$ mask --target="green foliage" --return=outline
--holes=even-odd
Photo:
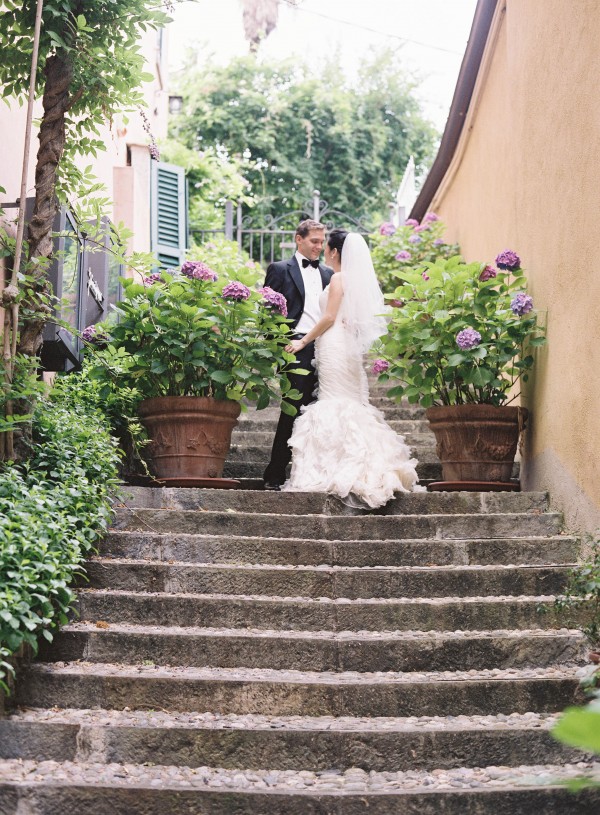
[[[597,644],[600,640],[600,544],[595,542],[592,555],[584,562],[573,568],[570,572],[565,592],[556,598],[554,604],[555,610],[566,619],[567,623],[577,625],[589,639],[593,643]]]
[[[256,401],[259,409],[264,408],[277,393],[278,382],[281,378],[281,392],[292,396],[287,377],[277,375],[295,358],[283,350],[289,339],[288,321],[265,301],[260,291],[250,289],[261,273],[257,264],[245,260],[230,243],[221,241],[207,250],[204,257],[214,263],[222,275],[219,279],[195,279],[181,273],[169,274],[164,271],[139,283],[129,279],[123,281],[125,299],[117,306],[118,324],[104,327],[110,336],[107,346],[90,373],[107,389],[125,386],[139,399],[161,396],[211,396],[217,399]],[[247,299],[225,298],[222,293],[234,276],[239,285],[246,285]],[[213,272],[204,262],[202,268],[209,278]]]
[[[600,755],[600,691],[596,689],[592,693],[592,700],[584,707],[573,707],[567,708],[551,731],[553,736],[559,741],[590,753]],[[590,787],[600,787],[600,781],[583,775],[565,782],[567,786],[574,792]],[[600,672],[595,669],[589,678],[597,688],[600,681]]]
[[[66,152],[59,166],[61,181],[59,191],[63,196],[93,182],[73,161],[75,155],[95,155],[106,148],[99,129],[118,111],[135,109],[145,105],[140,85],[153,77],[143,72],[144,60],[141,50],[140,33],[165,25],[170,19],[160,8],[160,3],[150,3],[146,0],[96,0],[92,3],[84,3],[79,0],[44,0],[38,66],[40,78],[49,59],[57,56],[72,74],[68,91],[69,105],[65,118],[66,134]],[[0,64],[0,84],[4,98],[15,98],[22,104],[28,91],[36,3],[24,3],[7,0],[0,15],[0,46],[2,53]],[[44,91],[44,83],[38,81],[38,94]]]
[[[393,292],[404,277],[403,272],[405,268],[411,269],[427,262],[434,262],[439,258],[447,259],[459,253],[459,245],[445,243],[442,238],[445,227],[435,214],[427,213],[420,225],[411,221],[397,228],[393,224],[383,223],[378,231],[368,237],[373,261],[381,287],[384,292]]]
[[[35,653],[39,635],[51,641],[53,628],[66,622],[69,609],[74,599],[72,583],[82,572],[82,564],[107,526],[110,516],[109,496],[117,485],[118,452],[102,415],[80,400],[76,389],[71,389],[71,380],[61,380],[49,398],[38,403],[34,419],[34,446],[29,460],[25,464],[5,466],[0,472],[0,685],[6,688],[5,679],[11,668],[7,660],[23,644],[30,645]]]
[[[187,181],[190,189],[189,218],[191,224],[200,224],[206,229],[223,229],[225,215],[224,211],[226,200],[240,201],[249,206],[253,206],[254,198],[249,192],[248,183],[244,175],[248,162],[238,157],[229,157],[211,148],[201,151],[191,149],[174,139],[168,139],[160,145],[162,160],[185,168]]]
[[[596,708],[591,706],[584,708],[568,708],[553,729],[553,735],[561,742],[589,751],[600,754],[600,704],[596,702]]]
[[[486,403],[499,406],[513,400],[518,394],[509,399],[509,392],[521,377],[525,382],[534,363],[533,348],[544,343],[543,329],[537,325],[537,315],[532,311],[521,316],[513,312],[511,304],[517,294],[525,291],[525,278],[521,268],[509,273],[492,269],[481,263],[465,264],[460,256],[442,258],[402,271],[403,281],[388,298],[397,301],[387,335],[383,338],[384,356],[390,364],[388,372],[379,378],[383,383],[394,377],[401,382],[387,393],[394,398],[406,397],[411,404],[419,402],[426,407],[436,404]],[[481,340],[468,350],[458,346],[457,335],[466,328],[480,333]]]
[[[261,217],[280,214],[282,204],[289,210],[301,209],[317,187],[331,205],[354,216],[381,216],[394,196],[411,153],[421,171],[433,155],[435,135],[432,125],[425,121],[400,64],[391,51],[383,51],[361,67],[356,83],[347,82],[339,65],[332,61],[318,79],[293,60],[275,64],[257,60],[254,56],[238,58],[225,67],[207,65],[186,70],[181,90],[186,100],[185,111],[172,121],[173,135],[193,150],[211,150],[244,163],[243,172],[250,183],[250,191],[257,199]]]
[[[13,429],[17,425],[31,420],[31,414],[13,412],[10,416],[6,413],[8,401],[14,405],[28,404],[43,392],[44,384],[37,379],[37,369],[38,363],[37,359],[18,354],[14,360],[11,380],[7,383],[4,360],[0,359],[0,379],[4,385],[0,393],[0,433]]]
[[[218,270],[219,278],[223,285],[227,282],[237,280],[249,287],[254,287],[263,282],[265,274],[260,264],[250,259],[247,253],[239,250],[237,243],[226,239],[222,236],[217,236],[200,246],[194,245],[187,254],[190,260],[203,262],[212,269]]]

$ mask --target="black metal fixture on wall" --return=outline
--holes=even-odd
[[[44,371],[68,371],[80,366],[82,351],[82,343],[79,336],[85,328],[106,318],[111,306],[120,299],[120,288],[119,279],[123,274],[123,267],[111,251],[112,241],[109,222],[105,220],[99,233],[96,227],[87,229],[78,223],[71,212],[65,207],[61,207],[53,223],[54,241],[53,258],[48,269],[48,278],[56,300],[53,311],[53,317],[46,324],[43,331],[43,344],[41,350],[41,364]],[[33,208],[33,199],[28,199],[26,213],[28,219]]]

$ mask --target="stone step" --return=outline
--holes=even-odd
[[[425,409],[417,405],[397,404],[385,397],[376,397],[370,400],[371,404],[384,413],[386,420],[400,420],[404,419],[415,420],[425,420]],[[241,414],[239,422],[249,419],[256,419],[267,422],[277,422],[280,415],[280,411],[278,406],[273,405],[259,411],[252,408]]]
[[[238,440],[247,433],[260,433],[267,436],[267,445],[271,444],[273,439],[277,423],[277,418],[267,420],[261,419],[259,413],[251,413],[241,414],[237,424],[232,435],[232,439]],[[394,431],[402,435],[410,433],[415,434],[426,434],[431,433],[429,422],[425,419],[395,419],[387,420],[387,422]]]
[[[361,567],[301,566],[167,563],[156,561],[95,558],[86,564],[87,579],[85,587],[142,592],[157,592],[187,594],[260,595],[287,597],[338,598],[420,598],[485,596],[554,595],[563,592],[569,571],[566,566],[466,566],[365,568]]]
[[[306,539],[361,540],[437,539],[454,539],[549,536],[559,534],[562,526],[561,514],[550,512],[535,514],[517,513],[401,515],[389,516],[368,515],[357,516],[296,515],[261,513],[146,509],[141,508],[133,510],[117,509],[113,525],[115,529],[134,531],[140,530],[169,533],[207,534],[278,537],[302,537]]]
[[[245,563],[291,565],[389,566],[522,564],[527,565],[569,564],[578,561],[580,546],[576,538],[568,536],[456,540],[362,540],[332,541],[315,539],[204,535],[190,534],[160,534],[149,531],[130,532],[112,530],[100,545],[100,553],[105,557],[150,559],[167,561],[241,564]]]
[[[186,625],[203,627],[279,629],[287,630],[372,631],[418,630],[427,631],[542,629],[559,628],[561,623],[552,610],[553,596],[385,599],[353,600],[320,598],[248,596],[227,594],[195,595],[84,589],[78,593],[79,616],[82,621],[174,626]],[[549,607],[544,615],[538,610],[543,603]]]
[[[227,511],[231,510],[247,512],[297,514],[321,514],[328,515],[367,514],[363,511],[346,506],[338,497],[322,493],[280,493],[239,489],[229,490],[185,488],[137,487],[122,487],[120,498],[124,505],[131,508],[137,508]],[[445,513],[449,514],[486,513],[540,513],[548,510],[548,498],[545,492],[417,492],[413,493],[400,493],[384,507],[374,514],[395,515]]]
[[[533,712],[559,712],[579,698],[578,668],[568,666],[501,670],[385,673],[280,671],[270,669],[136,666],[116,664],[79,662],[65,664],[36,663],[23,672],[17,692],[17,703],[28,706],[57,706],[73,708],[140,709],[197,712],[224,711],[235,714],[390,717],[506,714]]]
[[[250,461],[255,462],[264,462],[263,469],[269,461],[271,452],[271,444],[259,446],[252,446],[249,444],[245,443],[241,445],[232,445],[228,453],[227,458],[228,465],[243,463]],[[429,444],[428,445],[417,449],[411,449],[411,455],[418,459],[419,463],[425,465],[439,463],[435,447],[435,445]]]
[[[256,430],[244,429],[246,430],[236,431],[232,434],[232,450],[240,449],[253,448],[267,449],[270,452],[274,437],[274,433],[271,429],[267,430]],[[435,438],[432,432],[407,432],[402,434],[405,444],[418,451],[425,448],[435,448]]]
[[[270,448],[260,460],[226,461],[222,477],[255,481],[257,488],[262,486],[262,477],[270,456]],[[442,477],[441,465],[435,456],[432,447],[420,453],[421,459],[418,463],[416,469],[421,483],[427,483],[433,481],[440,481]],[[514,480],[519,478],[520,468],[519,462],[514,462],[511,478]]]
[[[517,768],[496,767],[450,770],[446,772],[415,771],[367,774],[357,769],[319,773],[269,770],[246,772],[206,767],[199,768],[119,764],[35,762],[14,760],[4,763],[0,777],[0,804],[3,812],[42,815],[101,815],[168,814],[205,815],[382,815],[393,813],[408,815],[517,815],[521,813],[543,813],[547,815],[593,815],[600,806],[600,788],[588,788],[574,795],[562,782],[586,772],[598,774],[598,767],[590,762],[565,765],[524,765]]]
[[[226,769],[253,770],[263,769],[323,772],[335,767],[340,773],[355,768],[368,772],[393,772],[501,765],[506,767],[529,763],[563,763],[583,760],[580,751],[562,745],[550,735],[549,730],[559,717],[554,714],[389,718],[237,716],[214,713],[180,713],[175,715],[162,712],[31,709],[0,721],[0,758],[7,760],[117,763],[185,766],[189,767],[218,766]]]
[[[562,630],[445,632],[398,631],[394,632],[317,632],[246,629],[199,628],[117,624],[101,628],[92,623],[75,623],[61,629],[51,646],[44,647],[40,657],[49,662],[84,660],[88,662],[168,665],[172,666],[236,668],[241,667],[302,671],[462,671],[504,668],[548,667],[557,664],[584,662],[587,652],[584,639],[579,631]]]

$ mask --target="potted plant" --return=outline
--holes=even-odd
[[[382,381],[398,379],[401,383],[390,389],[389,395],[423,405],[434,433],[445,482],[509,482],[518,441],[527,417],[527,409],[509,404],[519,398],[518,383],[526,380],[534,362],[533,348],[546,342],[526,286],[520,259],[515,252],[507,250],[498,255],[495,267],[481,263],[464,263],[461,257],[441,258],[403,271],[404,280],[389,297],[396,299],[398,307],[393,311],[388,335],[383,340],[384,356],[389,367],[379,376]]]
[[[236,247],[211,245],[205,254],[222,263],[218,274],[205,261],[186,261],[180,269],[157,272],[139,280],[123,279],[124,300],[115,307],[118,323],[101,328],[110,335],[98,364],[105,379],[107,369],[116,372],[118,386],[131,389],[137,395],[139,416],[150,437],[149,455],[152,473],[166,484],[202,484],[207,480],[221,478],[233,430],[244,402],[251,401],[261,410],[279,393],[295,396],[283,371],[293,356],[283,351],[289,336],[285,298],[270,289],[255,286],[261,268],[240,256]]]

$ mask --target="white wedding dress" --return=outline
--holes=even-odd
[[[417,484],[416,462],[402,436],[395,433],[384,420],[382,412],[370,405],[367,378],[361,353],[354,350],[351,334],[346,328],[341,308],[332,327],[316,340],[315,362],[318,375],[318,400],[305,407],[296,419],[289,444],[293,451],[291,476],[282,487],[283,491],[325,492],[337,495],[346,503],[354,507],[375,508],[385,505],[397,492],[422,491]],[[321,313],[325,313],[329,291],[327,286],[320,298]]]

